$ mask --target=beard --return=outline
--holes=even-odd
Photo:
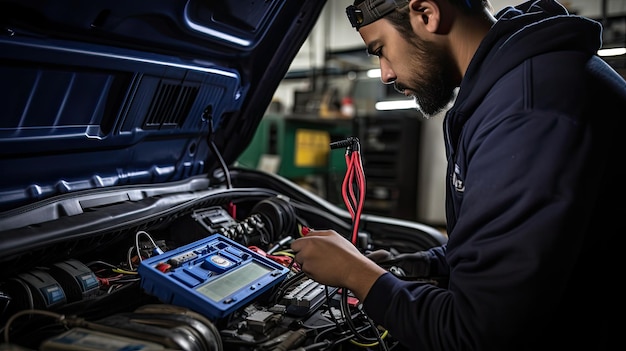
[[[410,70],[406,76],[409,77],[404,84],[397,81],[394,84],[395,89],[401,92],[407,89],[413,92],[413,96],[417,105],[417,109],[423,114],[426,119],[430,118],[448,108],[450,103],[455,97],[455,91],[458,85],[459,80],[453,78],[456,71],[453,60],[449,53],[442,48],[432,43],[423,41],[416,36],[412,36],[408,41],[413,49],[410,54]]]

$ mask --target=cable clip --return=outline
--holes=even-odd
[[[349,154],[353,152],[353,151],[360,152],[360,143],[358,138],[353,136],[352,136],[345,139],[333,142],[330,143],[330,149],[346,148],[346,154]]]

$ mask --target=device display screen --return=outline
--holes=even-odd
[[[262,277],[267,273],[272,271],[272,269],[253,261],[233,271],[219,277],[213,281],[201,286],[196,289],[197,292],[215,301],[219,301],[238,291],[242,288],[249,285],[256,280]]]

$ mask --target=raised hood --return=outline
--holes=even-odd
[[[231,164],[248,145],[273,96],[274,92],[315,23],[324,5],[324,0],[270,0],[264,1],[218,0],[81,1],[63,0],[47,1],[15,0],[0,2],[1,33],[0,38],[0,105],[3,106],[0,119],[0,212],[26,205],[58,195],[99,188],[109,188],[124,185],[158,184],[180,181],[219,168],[219,157],[210,146],[214,143],[226,164]]]

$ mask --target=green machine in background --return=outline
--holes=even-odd
[[[302,116],[271,114],[267,114],[261,122],[249,146],[237,160],[240,165],[276,173],[300,184],[307,186],[332,202],[339,203],[341,197],[340,193],[341,183],[346,170],[345,157],[345,150],[330,150],[330,143],[353,135],[353,119],[326,119],[315,116]]]

